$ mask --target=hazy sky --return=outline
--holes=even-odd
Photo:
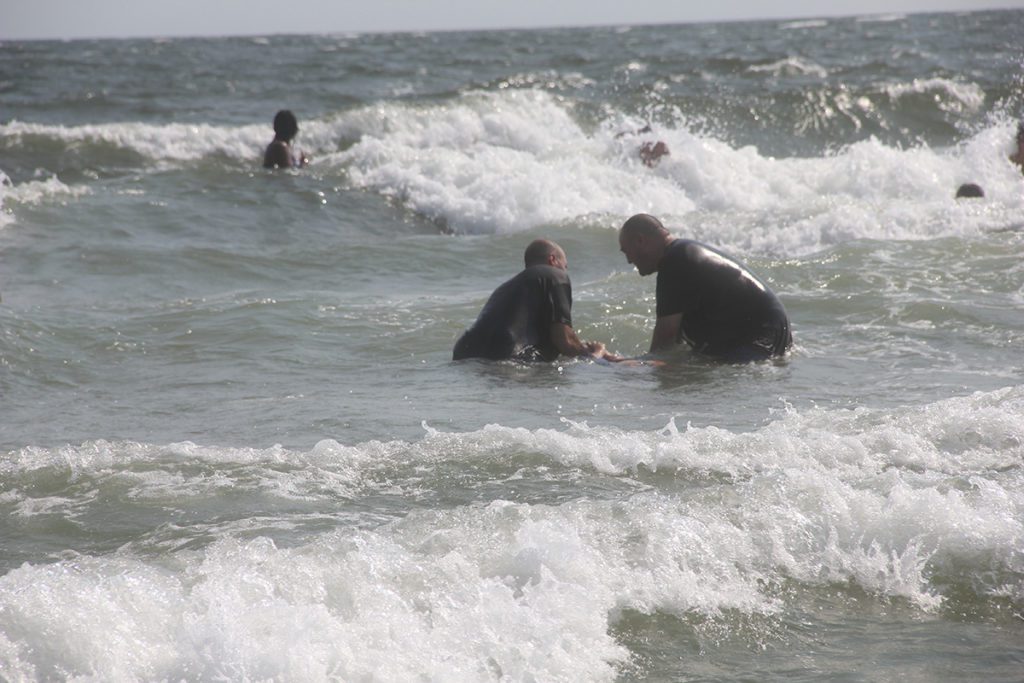
[[[941,11],[969,11],[991,8],[1024,8],[1024,0],[801,0],[702,0],[457,0],[13,0],[0,0],[0,39],[239,35],[465,29],[670,23],[769,18],[803,18],[846,15],[866,15]]]

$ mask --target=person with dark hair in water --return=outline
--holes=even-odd
[[[656,297],[656,322],[649,351],[656,352],[671,348],[681,341],[687,342],[695,351],[726,362],[746,362],[783,356],[792,345],[790,325],[785,309],[774,293],[742,264],[719,250],[693,240],[673,238],[658,219],[646,214],[636,214],[624,223],[619,234],[620,249],[642,277],[657,272]]]
[[[1017,150],[1009,157],[1010,161],[1017,165],[1024,172],[1024,122],[1018,123],[1018,124],[1016,139]]]
[[[275,137],[266,149],[263,164],[264,168],[288,168],[305,166],[308,162],[308,158],[301,152],[296,153],[292,148],[292,141],[298,132],[298,126],[296,118],[290,110],[279,110],[275,116],[273,123]]]
[[[980,185],[973,183],[964,183],[958,187],[955,198],[982,198],[985,196],[983,190]]]
[[[607,352],[603,343],[581,341],[572,327],[571,313],[572,299],[571,286],[567,271],[567,258],[561,247],[550,240],[539,239],[530,243],[524,254],[525,268],[517,275],[499,286],[491,295],[474,323],[458,340],[453,351],[453,360],[476,358],[492,360],[552,361],[560,356],[585,356],[613,361],[621,359]]]

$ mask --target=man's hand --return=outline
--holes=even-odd
[[[584,348],[588,351],[590,355],[596,358],[604,358],[607,354],[606,348],[603,343],[591,341],[592,342],[583,342]]]

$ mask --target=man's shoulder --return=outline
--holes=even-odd
[[[693,253],[705,251],[717,251],[714,247],[694,239],[686,238],[675,238],[669,244],[668,249],[670,250]]]
[[[273,140],[266,148],[264,159],[264,167],[276,167],[286,168],[291,167],[293,162],[290,147],[287,143],[281,140]]]
[[[683,238],[675,238],[667,246],[664,253],[662,265],[675,265],[699,260],[704,253],[707,247],[701,243],[695,240]]]
[[[696,261],[708,261],[710,265],[723,265],[730,264],[736,266],[740,265],[736,259],[720,249],[696,240],[680,238],[673,241],[668,250],[680,258]]]
[[[286,152],[290,150],[290,146],[287,142],[280,140],[274,140],[268,144],[266,150],[268,153],[273,152]]]
[[[519,277],[526,279],[547,280],[559,283],[569,283],[569,277],[567,271],[548,265],[536,265],[527,267],[521,272]]]
[[[565,271],[545,265],[538,265],[525,268],[518,273],[502,283],[494,292],[502,297],[519,296],[536,289],[554,285],[568,284],[569,280]]]

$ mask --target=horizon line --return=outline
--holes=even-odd
[[[562,24],[543,24],[499,27],[489,26],[469,28],[395,29],[375,29],[328,31],[285,31],[269,33],[253,32],[193,34],[173,34],[144,33],[129,35],[87,35],[63,37],[5,37],[0,34],[0,43],[31,42],[47,42],[161,40],[294,37],[301,36],[353,36],[399,34],[432,34],[504,32],[587,29],[627,29],[684,25],[722,24],[860,19],[955,14],[969,14],[1004,11],[1024,11],[1021,7],[994,6],[967,10],[941,10],[910,12],[903,11],[877,12],[862,14],[823,14],[792,16],[774,16],[676,21],[672,20],[634,23],[607,23],[599,22],[568,25]]]

